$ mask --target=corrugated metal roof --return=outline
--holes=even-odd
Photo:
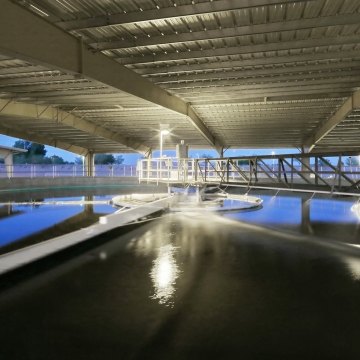
[[[242,2],[197,0],[91,0],[33,0],[21,5],[83,39],[95,52],[100,51],[192,105],[200,119],[215,137],[226,146],[247,147],[301,146],[340,106],[344,100],[360,87],[360,2],[351,0],[280,1],[275,5],[242,7]],[[54,106],[116,133],[121,133],[153,148],[157,147],[159,123],[166,121],[173,128],[175,136],[166,140],[168,145],[173,145],[183,139],[195,146],[205,146],[207,142],[188,121],[186,117],[92,80],[69,74],[64,71],[0,54],[0,98]],[[340,137],[347,125],[340,123],[318,146],[342,143],[354,146],[353,136]],[[74,143],[81,143],[67,128],[62,134],[59,126],[59,138],[73,136]],[[104,149],[103,139],[93,137],[93,148]],[[24,121],[22,125],[34,132],[36,124]],[[54,135],[54,128],[39,128],[45,134]],[[350,126],[359,126],[356,120]],[[215,6],[224,10],[214,11]],[[259,144],[259,132],[263,140]]]

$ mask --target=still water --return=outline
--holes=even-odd
[[[27,198],[20,194],[18,199],[14,198],[7,202],[2,202],[0,206],[0,254],[37,243],[90,225],[98,221],[99,217],[118,210],[108,203],[112,197],[126,191],[120,188],[118,193],[112,189],[102,194],[98,191],[93,194],[88,192],[86,196],[80,196],[76,194],[59,195],[39,192]],[[252,211],[233,211],[223,215],[228,218],[286,231],[314,235],[318,237],[356,244],[360,244],[360,218],[350,209],[358,200],[352,197],[334,198],[295,194],[278,194],[267,191],[259,192],[253,191],[250,195],[259,196],[263,201],[262,208]],[[91,203],[66,205],[75,201],[86,201]],[[37,200],[36,205],[22,203]],[[54,201],[63,203],[60,205],[53,205]],[[20,205],[13,202],[22,201]]]
[[[268,229],[215,214],[203,214],[194,212],[169,214],[152,220],[93,249],[74,254],[70,252],[60,262],[50,260],[47,269],[36,273],[31,266],[16,285],[6,277],[0,278],[0,334],[2,341],[0,352],[0,359],[62,359],[268,359],[359,359],[360,287],[360,249],[347,244]]]
[[[0,192],[0,255],[9,252],[83,228],[87,227],[97,222],[99,217],[117,211],[109,202],[115,195],[122,194],[150,192],[165,191],[160,187],[149,185],[140,186],[135,184],[122,184],[118,186],[83,188],[76,187],[64,189],[58,189],[5,192]]]
[[[287,231],[312,235],[326,239],[331,239],[344,242],[360,244],[360,218],[358,214],[352,210],[353,205],[359,203],[359,198],[351,197],[330,197],[326,195],[291,194],[287,193],[282,195],[274,193],[253,191],[249,195],[258,196],[263,200],[263,206],[261,210],[249,212],[236,212],[226,215],[231,218],[261,225],[267,227],[281,229]]]
[[[103,196],[89,196],[55,197],[31,199],[28,204],[24,201],[19,204],[13,203],[3,203],[0,207],[0,254],[18,248],[23,247],[61,235],[90,225],[98,221],[100,216],[111,213],[116,210],[109,203],[113,195],[105,195]]]

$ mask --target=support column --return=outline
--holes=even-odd
[[[224,153],[225,151],[224,147],[221,147],[217,149],[218,152],[220,157],[223,158],[224,157]]]
[[[88,195],[90,196],[85,196],[84,199],[86,202],[86,204],[84,206],[84,213],[92,215],[94,214],[94,206],[92,202],[94,201],[94,199],[93,195]]]
[[[313,231],[310,218],[310,212],[311,198],[309,199],[303,199],[302,197],[301,202],[301,229],[304,234],[313,234]]]
[[[85,164],[86,176],[91,177],[95,176],[94,175],[94,153],[92,152],[88,152],[84,160],[85,160]]]
[[[0,149],[0,158],[3,158],[4,160],[6,171],[7,176],[8,178],[12,178],[13,176],[13,153],[11,150],[5,149]]]
[[[151,148],[149,148],[149,150],[145,153],[145,157],[148,159],[152,158],[153,157],[153,153]]]
[[[7,176],[8,178],[12,178],[13,176],[13,154],[10,152],[5,156],[4,160],[6,168]]]
[[[311,181],[310,173],[305,173],[309,171],[306,167],[307,165],[310,169],[310,157],[304,157],[301,159],[303,163],[301,167],[301,172],[302,172],[304,177],[308,180]],[[309,153],[309,148],[307,147],[302,147],[302,154],[306,154]]]

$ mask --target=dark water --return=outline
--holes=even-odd
[[[157,192],[164,191],[162,187],[148,186],[140,186],[135,184],[127,185],[122,184],[118,186],[108,187],[81,188],[77,187],[65,189],[60,189],[5,192],[0,192],[0,254],[9,252],[83,228],[87,227],[97,222],[100,216],[108,214],[118,210],[109,204],[97,204],[97,202],[109,202],[115,195],[136,192]],[[84,201],[89,202],[94,201],[94,204],[89,203],[80,205],[66,205],[66,202],[72,202],[74,201]],[[53,205],[52,202],[62,202],[62,205]],[[48,203],[48,204],[37,205],[41,202]],[[29,204],[16,204],[20,202]],[[36,205],[30,205],[35,201]]]
[[[97,248],[76,255],[69,253],[66,260],[13,286],[9,286],[7,277],[0,278],[0,311],[1,359],[204,359],[356,359],[360,357],[359,334],[360,312],[360,266],[359,249],[354,246],[268,230],[213,214],[185,213],[167,215],[144,225]],[[33,272],[37,265],[26,270],[28,274]]]
[[[11,194],[11,199],[4,200],[0,197],[0,223],[0,254],[11,251],[62,235],[91,225],[97,222],[100,216],[108,214],[118,210],[109,204],[65,205],[66,201],[80,201],[109,202],[113,196],[123,193],[140,192],[146,192],[146,189],[132,188],[120,188],[116,189],[89,189],[82,191],[78,189],[62,192],[36,192],[32,194],[16,193]],[[250,195],[259,196],[263,201],[263,208],[253,211],[233,211],[223,215],[226,217],[271,228],[312,235],[326,239],[333,239],[338,241],[356,244],[360,244],[360,219],[351,208],[359,200],[353,197],[331,198],[327,196],[313,196],[306,194],[278,194],[269,191],[257,192],[253,191]],[[43,202],[62,201],[64,205],[16,205],[15,201],[34,201]]]

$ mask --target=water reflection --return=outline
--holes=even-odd
[[[310,211],[311,199],[302,199],[301,204],[301,232],[305,234],[313,234],[314,232],[311,222],[310,217]]]
[[[360,259],[357,257],[349,256],[345,256],[347,257],[343,257],[342,260],[345,264],[345,265],[348,269],[351,276],[354,280],[359,281],[360,279]]]
[[[153,227],[149,230],[144,232],[140,237],[134,237],[126,247],[138,256],[144,259],[149,258],[153,258],[151,267],[149,273],[153,289],[150,298],[157,300],[158,303],[169,307],[173,307],[176,290],[176,282],[178,279],[181,271],[176,258],[181,248],[178,246],[179,238],[182,239],[182,232],[178,233],[174,228],[174,224],[171,216],[165,216],[160,223]]]
[[[15,210],[11,203],[8,204],[0,206],[0,219],[3,218],[9,217],[11,216],[18,215],[22,212],[21,211],[15,208]]]
[[[360,203],[359,201],[351,207],[351,211],[356,215],[359,220],[360,220]]]
[[[279,228],[341,241],[352,243],[360,243],[360,231],[359,226],[360,222],[356,212],[357,207],[356,203],[357,199],[351,197],[337,198],[331,198],[304,194],[300,195],[293,194],[288,196],[263,194],[254,192],[253,195],[258,196],[263,200],[263,208],[255,212],[240,212],[225,214],[226,217],[275,228]]]
[[[0,293],[1,338],[0,359],[50,359],[54,360],[87,358],[98,359],[233,359],[237,357],[248,359],[311,359],[315,353],[319,359],[359,359],[358,333],[360,292],[359,269],[359,249],[343,244],[319,241],[312,237],[293,235],[231,220],[215,214],[182,213],[168,215],[138,227],[88,253],[73,255],[50,271],[17,285],[10,298],[9,291]]]
[[[173,245],[169,244],[158,249],[158,254],[157,258],[153,262],[153,266],[150,273],[154,288],[154,295],[151,297],[158,300],[160,304],[164,304],[172,307],[174,303],[171,300],[174,295],[175,291],[175,282],[179,275],[179,268],[176,262],[175,257],[176,248]]]
[[[110,205],[103,205],[101,200],[105,200],[104,197],[99,197],[87,196],[85,197],[67,197],[36,199],[32,199],[27,202],[3,204],[0,208],[0,253],[12,251],[22,247],[27,246],[89,226],[97,221],[99,217],[104,214],[113,212],[115,209]],[[90,202],[95,201],[95,206]],[[77,200],[80,204],[74,204]],[[110,199],[111,195],[106,198]]]

